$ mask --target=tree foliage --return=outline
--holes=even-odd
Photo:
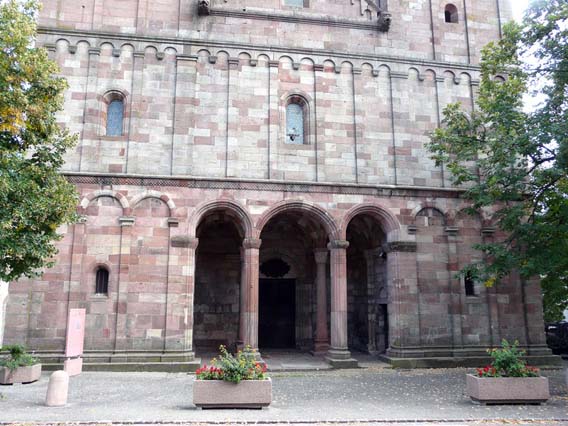
[[[25,276],[34,276],[43,268],[52,264],[51,260],[57,251],[54,242],[62,237],[56,232],[59,226],[74,220],[77,201],[75,189],[57,172],[62,165],[64,152],[75,143],[75,138],[57,123],[55,114],[63,108],[63,93],[67,86],[65,80],[56,76],[58,69],[56,64],[49,59],[45,50],[34,46],[36,33],[36,17],[39,5],[35,2],[11,0],[0,4],[0,280],[9,281]]]
[[[548,321],[557,319],[568,304],[568,37],[568,3],[564,0],[536,0],[530,4],[522,24],[510,23],[505,26],[502,39],[487,45],[482,51],[480,84],[475,111],[467,114],[459,104],[451,104],[444,110],[443,125],[432,134],[429,148],[438,164],[444,164],[451,173],[454,183],[467,189],[465,196],[471,201],[471,211],[490,210],[502,236],[489,243],[475,245],[484,253],[485,262],[467,266],[461,273],[469,273],[491,286],[517,269],[522,279],[537,276],[542,278],[546,315]],[[523,99],[528,97],[538,100],[538,105],[530,111],[523,110]]]

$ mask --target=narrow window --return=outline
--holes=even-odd
[[[286,6],[301,7],[309,7],[309,0],[285,0],[285,2],[284,2]]]
[[[107,112],[106,135],[109,136],[122,136],[123,126],[124,104],[122,99],[116,99],[112,100],[108,106]]]
[[[475,281],[472,276],[470,272],[467,272],[464,277],[464,283],[466,296],[476,296],[475,291]]]
[[[452,4],[447,4],[445,8],[445,22],[448,23],[458,23],[458,10],[456,6]]]
[[[105,268],[101,267],[96,270],[96,279],[95,294],[103,295],[107,295],[108,293],[109,271]]]
[[[300,145],[304,143],[304,112],[301,104],[295,103],[290,103],[287,107],[286,115],[287,129],[287,133],[286,131],[287,138],[286,142],[292,144],[298,144]]]

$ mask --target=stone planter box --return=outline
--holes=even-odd
[[[237,384],[220,380],[195,380],[193,387],[193,402],[197,407],[206,408],[258,408],[266,407],[272,402],[272,383],[270,378],[263,380],[244,380]]]
[[[36,381],[40,378],[42,369],[42,364],[36,364],[32,366],[19,367],[14,370],[11,370],[5,367],[0,367],[0,385],[10,385],[16,383],[25,383],[23,384],[31,383]]]
[[[550,398],[548,377],[528,377],[524,378],[518,377],[480,378],[469,373],[466,377],[467,391],[472,400],[485,404],[537,404],[545,402]]]

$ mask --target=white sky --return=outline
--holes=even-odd
[[[529,0],[508,0],[511,2],[514,16],[515,19],[519,21],[521,20],[523,13],[526,8],[528,4]]]

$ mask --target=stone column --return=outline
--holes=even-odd
[[[184,312],[184,337],[183,341],[184,345],[183,349],[187,352],[190,357],[193,353],[193,328],[194,322],[193,318],[194,308],[195,281],[196,259],[196,252],[199,241],[198,238],[188,238],[187,243],[188,250],[187,257],[187,284],[186,291],[187,303]]]
[[[328,352],[327,359],[332,366],[338,368],[352,368],[357,367],[357,361],[351,358],[351,355],[348,349],[347,326],[347,257],[346,250],[350,242],[343,240],[334,240],[329,243],[328,247],[331,253],[330,259],[331,281],[331,346]]]
[[[0,280],[0,348],[2,345],[4,332],[6,313],[9,283],[4,281]]]
[[[377,336],[378,312],[379,307],[378,302],[379,297],[378,292],[379,288],[377,284],[377,275],[376,271],[378,262],[383,260],[380,256],[382,252],[382,247],[377,247],[364,252],[366,262],[367,284],[367,299],[368,313],[367,317],[368,329],[368,342],[367,349],[370,354],[374,354],[378,353]]]
[[[260,239],[246,238],[243,243],[242,257],[243,261],[241,283],[241,301],[240,324],[240,336],[243,344],[249,346],[254,349],[258,349],[258,315],[259,305],[258,301],[259,295],[259,250],[261,243]]]
[[[327,282],[326,284],[327,266],[328,250],[324,248],[325,249],[315,249],[314,254],[316,265],[317,306],[316,335],[314,347],[314,355],[323,355],[329,348],[329,335],[327,317]]]

